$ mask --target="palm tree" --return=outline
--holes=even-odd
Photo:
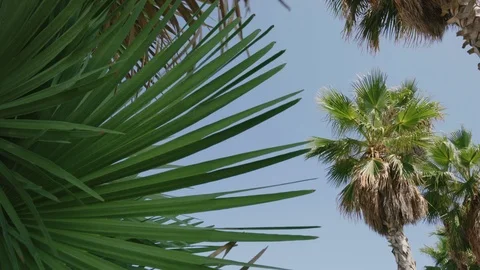
[[[367,42],[369,49],[379,50],[379,40],[382,35],[398,40],[403,40],[410,42],[440,40],[447,28],[451,25],[459,29],[456,36],[462,36],[464,40],[463,48],[470,45],[469,54],[475,53],[480,56],[480,29],[479,25],[480,13],[480,0],[407,0],[402,1],[392,0],[325,0],[335,14],[345,19],[345,25],[344,30],[347,37],[352,36],[361,43]]]
[[[238,112],[213,119],[209,116],[245,95],[280,71],[284,65],[270,67],[270,63],[282,55],[282,51],[269,55],[275,44],[266,44],[245,58],[239,56],[265,36],[260,30],[253,31],[219,55],[223,40],[233,38],[239,22],[236,18],[226,27],[209,32],[173,69],[164,68],[187,43],[216,8],[212,5],[191,25],[136,73],[129,77],[124,76],[139,60],[164,29],[177,10],[162,6],[152,19],[126,48],[122,45],[147,1],[127,1],[121,6],[118,20],[105,31],[103,27],[110,18],[110,1],[84,0],[58,1],[3,1],[0,7],[2,22],[0,50],[0,255],[1,269],[126,269],[150,267],[160,269],[210,269],[227,265],[236,265],[247,269],[254,264],[216,258],[200,254],[224,249],[224,242],[287,241],[314,239],[310,236],[251,233],[252,228],[227,228],[203,227],[189,214],[267,203],[309,194],[312,190],[298,190],[268,194],[232,196],[247,189],[186,196],[172,196],[170,192],[230,178],[290,159],[306,153],[303,142],[238,153],[194,163],[184,159],[240,134],[287,110],[299,101],[294,92],[266,102],[243,108]]]
[[[434,247],[427,246],[421,249],[422,252],[430,256],[435,262],[435,266],[426,266],[424,270],[459,270],[463,269],[472,270],[480,270],[480,266],[476,265],[475,258],[471,252],[465,253],[464,255],[462,264],[460,265],[453,259],[451,255],[453,250],[451,246],[451,241],[446,233],[444,228],[436,230],[435,235],[437,235],[438,241]]]
[[[424,155],[422,148],[428,144],[433,121],[442,117],[441,109],[437,103],[418,96],[415,82],[407,81],[399,89],[388,89],[386,85],[386,76],[377,70],[354,83],[354,95],[352,99],[333,89],[329,89],[319,97],[318,101],[325,110],[336,135],[336,139],[314,138],[312,148],[307,157],[317,157],[330,166],[327,171],[328,179],[337,187],[344,186],[339,195],[339,206],[342,213],[355,218],[362,218],[369,227],[381,235],[386,237],[391,246],[399,269],[404,270],[416,269],[408,241],[403,231],[404,225],[415,223],[426,215],[427,204],[417,187],[420,176],[417,160]]]
[[[424,169],[425,191],[425,196],[429,203],[429,220],[433,222],[440,220],[445,228],[452,251],[452,259],[457,262],[458,269],[466,269],[464,254],[472,252],[480,266],[480,236],[478,228],[480,227],[480,206],[479,202],[480,174],[480,147],[472,142],[472,133],[463,127],[447,137],[439,138],[429,149],[429,161]]]

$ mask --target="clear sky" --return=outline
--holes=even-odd
[[[475,140],[480,141],[480,127],[477,123],[478,115],[472,112],[478,108],[480,73],[477,69],[478,57],[468,54],[461,48],[462,40],[456,37],[454,32],[449,32],[441,43],[415,48],[409,48],[387,41],[382,41],[380,53],[375,56],[358,47],[355,42],[345,42],[341,37],[342,22],[331,15],[322,0],[287,1],[293,10],[289,12],[274,0],[251,0],[251,11],[257,14],[249,29],[265,29],[272,24],[276,27],[263,41],[278,41],[275,48],[288,50],[279,62],[286,62],[287,66],[281,73],[221,113],[229,113],[266,100],[303,88],[302,100],[298,105],[257,128],[228,141],[220,146],[199,154],[203,158],[214,157],[304,140],[312,135],[330,137],[330,129],[324,119],[324,114],[314,103],[315,94],[324,86],[332,86],[346,93],[351,91],[350,85],[358,73],[367,73],[373,68],[379,68],[389,75],[388,84],[394,87],[407,78],[416,78],[421,89],[432,98],[441,102],[447,109],[447,118],[436,126],[439,132],[451,132],[462,124],[473,131]],[[269,248],[258,263],[300,270],[327,269],[356,269],[375,270],[396,269],[394,258],[386,240],[370,230],[361,221],[354,222],[343,217],[337,212],[336,197],[339,191],[326,182],[324,166],[313,160],[306,161],[300,157],[269,168],[223,181],[195,188],[195,193],[234,189],[279,183],[314,177],[319,177],[316,181],[272,190],[277,191],[295,188],[302,189],[317,189],[316,193],[308,196],[266,205],[194,215],[211,224],[222,226],[270,226],[293,225],[322,225],[321,229],[306,232],[320,237],[315,241],[288,243],[244,244],[230,252],[228,258],[247,261],[268,244]],[[407,227],[406,231],[419,269],[432,262],[418,250],[426,244],[434,244],[435,238],[428,235],[435,227],[424,224]]]

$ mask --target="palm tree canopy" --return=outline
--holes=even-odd
[[[369,47],[374,50],[379,49],[379,41],[381,36],[393,37],[396,41],[402,39],[409,41],[434,40],[441,38],[447,26],[447,18],[443,11],[442,7],[445,6],[446,0],[437,1],[405,0],[377,0],[373,1],[369,0],[326,0],[328,5],[336,15],[345,18],[345,24],[344,30],[347,37],[353,35],[355,39],[361,42],[367,42]]]
[[[480,181],[478,178],[480,170],[480,147],[472,142],[472,136],[471,132],[462,127],[462,128],[445,137],[436,138],[434,143],[428,149],[429,160],[424,168],[424,179],[426,184],[425,195],[431,203],[430,217],[431,221],[451,211],[458,211],[474,194],[478,193],[478,185]]]
[[[429,203],[429,211],[428,220],[433,221],[442,220],[450,245],[453,250],[462,250],[466,251],[472,249],[474,252],[480,250],[478,233],[476,231],[480,226],[480,219],[478,215],[480,208],[478,204],[479,199],[480,177],[480,146],[472,142],[472,133],[463,127],[448,136],[437,138],[432,146],[428,150],[429,161],[424,168],[425,196]]]
[[[456,250],[452,249],[451,242],[448,235],[445,231],[445,228],[439,228],[434,234],[438,239],[437,243],[433,247],[427,246],[421,249],[422,252],[432,258],[436,266],[426,266],[424,270],[457,270],[458,268],[457,263],[452,258],[452,253]],[[462,264],[470,270],[480,270],[480,266],[475,264],[475,257],[470,251],[462,252]]]
[[[429,143],[433,120],[441,118],[442,114],[439,104],[419,96],[415,81],[406,81],[400,88],[390,89],[386,87],[386,76],[377,70],[353,83],[354,97],[350,98],[335,89],[329,89],[320,96],[318,101],[327,113],[327,117],[335,132],[336,139],[314,138],[311,151],[307,154],[307,158],[316,157],[330,165],[327,172],[328,178],[336,187],[344,186],[339,197],[340,208],[345,214],[355,217],[362,217],[371,228],[381,234],[385,234],[388,227],[413,223],[426,214],[426,203],[417,188],[419,177],[416,161],[424,154],[420,150]]]

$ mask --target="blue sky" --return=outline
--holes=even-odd
[[[300,89],[306,89],[301,95],[303,99],[298,105],[259,127],[202,154],[203,158],[213,157],[305,140],[312,135],[330,137],[330,129],[324,119],[324,113],[315,105],[314,97],[323,86],[332,86],[346,93],[351,91],[350,85],[358,73],[366,73],[376,67],[389,74],[388,85],[393,86],[399,85],[402,80],[415,77],[425,94],[442,103],[447,109],[447,118],[436,126],[439,132],[451,132],[463,124],[474,132],[474,139],[480,137],[480,126],[476,124],[475,114],[469,113],[478,106],[480,73],[477,69],[479,58],[461,49],[462,40],[456,37],[453,31],[448,33],[442,42],[427,46],[411,48],[388,41],[382,41],[380,52],[374,56],[353,42],[345,42],[341,37],[342,23],[327,10],[323,0],[288,1],[293,11],[289,12],[274,0],[251,1],[251,11],[257,14],[249,29],[264,29],[273,24],[275,28],[264,41],[277,41],[276,48],[288,50],[277,63],[287,62],[287,66],[281,73],[262,85],[255,91],[221,113],[237,111],[247,103],[251,105]],[[317,190],[314,194],[273,204],[195,215],[210,224],[221,226],[271,226],[294,225],[322,225],[321,229],[305,232],[320,237],[315,241],[288,243],[244,244],[230,252],[228,258],[247,261],[268,244],[269,248],[258,263],[300,270],[321,269],[359,269],[380,270],[396,268],[394,258],[385,239],[371,231],[362,221],[354,222],[343,217],[337,212],[336,197],[339,191],[326,182],[324,166],[313,160],[306,161],[301,157],[266,169],[224,181],[195,188],[195,192],[211,192],[279,183],[315,177],[319,180],[272,190],[279,191],[293,188]],[[426,244],[434,244],[435,238],[428,235],[435,227],[424,224],[412,225],[406,229],[419,270],[432,263],[429,258],[420,253],[419,249]]]

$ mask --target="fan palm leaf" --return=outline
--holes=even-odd
[[[425,196],[429,203],[429,220],[434,221],[441,220],[443,224],[448,241],[449,240],[453,259],[459,266],[464,263],[462,259],[457,256],[457,252],[473,252],[473,259],[478,255],[478,241],[479,241],[477,229],[480,224],[478,214],[480,208],[477,202],[478,194],[478,166],[480,158],[479,149],[478,145],[473,143],[471,132],[462,127],[462,128],[454,132],[448,137],[438,138],[434,144],[428,149],[428,153],[430,160],[426,165],[424,170],[425,190]]]
[[[189,49],[193,48],[199,44],[205,35],[216,28],[221,29],[232,23],[235,18],[239,21],[235,24],[237,29],[236,31],[238,38],[243,39],[244,36],[242,23],[248,24],[251,18],[248,18],[244,23],[242,13],[250,12],[250,2],[246,0],[241,1],[237,0],[185,0],[174,3],[168,0],[154,0],[146,2],[138,16],[134,16],[135,22],[125,35],[123,45],[119,49],[118,53],[121,54],[126,47],[130,45],[133,41],[155,16],[159,12],[167,12],[174,9],[174,16],[170,17],[164,28],[158,33],[157,37],[141,58],[135,67],[127,75],[127,77],[133,76],[140,69],[155,55],[166,48],[179,36],[186,30],[188,25],[191,25],[200,18],[207,8],[212,6],[216,7],[207,20],[204,20],[202,27],[198,28],[195,33],[190,38],[188,45],[177,53],[165,67],[167,69],[171,68],[184,58]],[[113,2],[109,9],[110,15],[103,28],[105,30],[114,25],[121,17],[126,7],[125,2],[135,2],[133,1],[118,0]],[[231,35],[221,48],[222,52],[227,47],[229,42],[235,35]],[[278,0],[279,3],[288,9],[290,9],[288,5],[282,0]],[[240,7],[242,1],[244,8]],[[135,3],[128,3],[129,6]],[[246,54],[250,53],[247,49]],[[115,58],[120,57],[117,54]]]

